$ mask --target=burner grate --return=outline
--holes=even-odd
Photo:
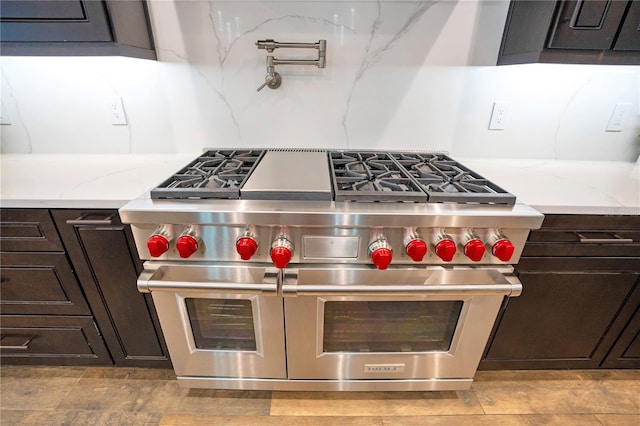
[[[334,197],[335,201],[372,201],[395,202],[409,201],[416,202],[426,202],[427,198],[425,193],[421,190],[419,186],[388,154],[383,152],[348,151],[346,152],[329,152],[329,159],[333,177]]]
[[[170,198],[175,199],[240,199],[240,189],[264,154],[264,150],[215,150],[206,152],[151,191],[151,199],[158,199]]]
[[[458,162],[443,154],[397,153],[389,153],[398,162],[421,187],[427,193],[429,202],[447,202],[470,203],[497,204],[511,205],[515,204],[515,196],[464,166]]]

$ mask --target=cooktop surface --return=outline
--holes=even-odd
[[[151,191],[151,198],[199,199],[309,200],[366,202],[462,203],[512,205],[516,197],[443,153],[361,150],[321,150],[269,149],[221,150],[207,151]]]

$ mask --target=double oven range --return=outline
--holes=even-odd
[[[269,149],[211,150],[204,153],[143,197],[132,201],[119,210],[123,222],[131,224],[139,256],[147,262],[137,284],[140,291],[151,292],[178,379],[182,386],[233,389],[310,390],[468,390],[503,301],[520,294],[522,286],[513,272],[530,230],[540,227],[544,216],[524,204],[516,203],[513,195],[444,154],[423,152]]]

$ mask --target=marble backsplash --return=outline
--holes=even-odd
[[[607,160],[636,160],[640,147],[639,133],[640,67],[542,65],[494,66],[509,2],[459,0],[423,1],[155,1],[149,4],[159,61],[149,61],[126,58],[55,58],[1,57],[3,124],[0,128],[3,153],[150,153],[196,152],[205,147],[241,147],[254,146],[410,149],[444,150],[462,156]],[[312,43],[327,39],[327,67],[278,65],[275,70],[283,76],[281,88],[255,90],[265,80],[267,52],[255,48],[257,39]],[[495,101],[509,102],[510,112],[505,131],[487,130],[492,107]],[[604,131],[616,103],[632,104],[623,132]],[[122,97],[128,122],[126,126],[110,125],[107,104],[112,97]],[[314,59],[317,50],[277,49],[272,54],[277,58]]]

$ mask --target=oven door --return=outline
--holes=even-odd
[[[310,267],[299,269],[285,279],[284,285],[288,370],[290,379],[425,379],[472,378],[476,370],[504,297],[520,295],[522,285],[509,270],[486,269],[395,269],[380,270],[335,267],[319,268]]]
[[[182,264],[147,262],[138,282],[138,289],[143,292],[151,292],[175,371],[178,376],[270,378],[286,378],[282,298],[277,296],[278,282],[278,270],[274,268],[248,267],[244,265],[234,266],[218,266],[207,264],[186,265]]]

